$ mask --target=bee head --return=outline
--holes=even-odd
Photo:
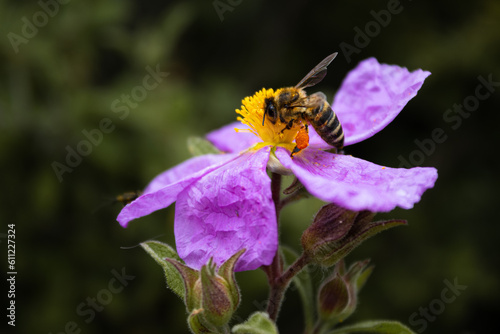
[[[277,117],[277,109],[276,104],[274,100],[274,98],[266,98],[265,100],[264,113],[263,117],[262,126],[264,126],[265,119],[267,114],[268,119],[274,124],[276,123]]]

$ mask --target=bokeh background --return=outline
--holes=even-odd
[[[80,329],[82,333],[187,333],[185,307],[166,287],[160,267],[136,244],[152,238],[173,244],[173,206],[132,223],[124,230],[115,220],[121,204],[104,205],[121,192],[141,189],[158,173],[191,157],[185,145],[189,136],[200,136],[233,120],[242,98],[261,88],[293,85],[326,55],[339,51],[325,80],[313,89],[322,90],[331,100],[345,75],[362,59],[375,56],[380,62],[433,72],[419,92],[392,124],[374,137],[348,148],[348,153],[384,165],[399,167],[403,157],[413,165],[434,166],[439,170],[438,182],[412,210],[396,210],[378,217],[408,219],[409,226],[390,230],[368,241],[348,257],[348,261],[370,258],[377,267],[361,295],[358,311],[347,323],[365,319],[396,319],[419,331],[424,327],[408,324],[411,315],[441,299],[445,279],[468,287],[426,324],[425,333],[492,333],[499,310],[499,287],[498,162],[500,87],[495,85],[487,98],[479,102],[466,118],[453,113],[453,123],[442,118],[452,106],[473,101],[480,77],[500,82],[500,2],[493,0],[471,1],[333,1],[111,1],[0,1],[0,141],[1,181],[0,204],[2,267],[6,273],[6,224],[16,224],[16,327],[8,331],[20,333],[63,333]],[[311,198],[284,210],[281,239],[299,252],[300,235],[322,203]],[[267,298],[266,277],[260,270],[237,274],[244,297],[237,316],[245,318]],[[108,119],[107,131],[74,166],[58,177],[53,162],[66,165],[67,154],[87,139],[83,132],[98,129],[103,119]],[[279,322],[283,333],[300,333],[302,313],[296,291],[289,291]],[[138,101],[116,103],[141,85],[150,67],[170,74]],[[369,39],[362,46],[356,36],[387,7],[399,10],[377,31],[372,22]],[[447,138],[422,155],[415,141],[429,141],[435,128],[442,128]],[[107,294],[114,270],[133,277],[119,293]],[[104,297],[107,304],[92,313],[91,300]],[[344,52],[347,44],[358,49],[349,55]],[[326,273],[318,270],[312,274],[319,281]]]

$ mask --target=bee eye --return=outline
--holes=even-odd
[[[266,102],[265,110],[265,114],[264,117],[266,117],[266,115],[273,124],[275,123],[277,115],[277,112],[276,107],[272,99],[267,99]]]
[[[276,118],[276,109],[274,105],[273,104],[269,104],[267,108],[267,113],[269,117],[273,119]]]

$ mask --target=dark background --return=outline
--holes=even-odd
[[[368,241],[347,258],[349,262],[370,257],[377,268],[362,292],[358,311],[347,323],[367,319],[395,319],[422,331],[422,323],[409,325],[411,315],[431,305],[438,314],[426,323],[425,333],[492,333],[499,310],[498,262],[498,162],[500,86],[458,123],[444,120],[448,108],[473,100],[480,76],[500,82],[500,3],[496,1],[401,1],[385,26],[375,25],[364,45],[356,35],[393,1],[233,1],[232,9],[219,16],[212,1],[73,1],[50,8],[52,16],[43,15],[43,7],[35,1],[0,1],[0,76],[1,246],[5,273],[7,224],[16,224],[16,327],[9,332],[28,333],[58,333],[76,326],[83,333],[187,333],[184,305],[166,288],[160,267],[135,244],[153,238],[173,244],[173,206],[132,223],[124,230],[115,220],[121,204],[101,207],[119,193],[142,188],[158,173],[189,158],[185,140],[190,136],[200,136],[234,120],[242,98],[263,87],[272,88],[293,85],[326,55],[340,51],[324,81],[313,89],[322,90],[331,100],[345,75],[361,60],[375,56],[380,62],[433,72],[419,92],[392,124],[371,139],[348,148],[348,153],[385,166],[400,166],[402,156],[413,165],[434,166],[439,170],[438,182],[411,211],[398,209],[378,217],[408,219],[409,226],[390,230]],[[284,211],[281,233],[282,241],[300,251],[299,236],[322,203],[311,198]],[[147,65],[170,74],[126,115],[113,112],[112,103],[142,84]],[[237,314],[244,319],[268,297],[263,271],[238,273],[244,301]],[[112,126],[73,169],[58,178],[52,163],[65,164],[68,147],[75,150],[86,138],[82,131],[97,129],[102,119],[110,118]],[[302,322],[298,294],[289,291],[279,322],[282,333],[300,333]],[[467,286],[451,303],[439,303],[446,280]],[[134,276],[120,292],[108,293],[114,270]],[[92,316],[87,299],[101,297],[108,303]],[[432,131],[440,127],[447,137],[443,142],[431,144]],[[11,34],[23,37],[23,28],[29,37],[14,48]],[[22,27],[35,19],[40,26],[35,33]],[[358,41],[357,51],[347,56],[340,45],[355,47]],[[426,142],[427,153],[421,153],[415,141]],[[325,273],[316,270],[312,275],[319,280]]]

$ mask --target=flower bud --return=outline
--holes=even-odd
[[[188,321],[189,325],[195,333],[211,333],[211,330],[226,325],[239,305],[240,299],[239,289],[235,280],[234,274],[234,270],[236,263],[245,250],[243,249],[238,252],[221,265],[216,273],[216,266],[213,262],[212,259],[198,271],[192,269],[176,260],[170,259],[164,259],[168,262],[177,270],[180,279],[183,281],[185,289],[184,301],[187,309],[190,314]]]
[[[350,293],[347,284],[341,276],[338,273],[322,284],[319,290],[318,297],[318,306],[319,314],[322,320],[328,320],[342,314],[349,303]]]
[[[194,334],[212,334],[219,333],[216,328],[215,328],[209,324],[206,323],[206,321],[203,316],[203,309],[194,309],[190,314],[188,317],[188,325],[191,330]]]
[[[202,301],[202,306],[204,310],[204,316],[210,324],[218,327],[228,323],[233,313],[236,308],[233,302],[232,294],[227,282],[220,276],[215,273],[215,265],[210,262],[201,268]]]
[[[244,249],[238,252],[221,265],[216,274],[215,267],[211,260],[201,268],[200,274],[202,299],[203,317],[209,324],[218,327],[226,325],[239,305],[240,299],[240,293],[234,277],[234,269],[237,262],[240,257],[245,251]]]
[[[235,266],[245,249],[239,251],[222,264],[217,271],[212,259],[199,270],[195,270],[185,265],[172,248],[165,244],[153,241],[140,244],[163,268],[168,286],[183,300],[189,313],[188,324],[193,333],[229,333],[228,323],[240,302],[240,293],[234,275]]]
[[[374,267],[367,267],[369,260],[355,262],[346,272],[344,261],[340,260],[336,265],[333,273],[321,286],[318,292],[318,308],[320,317],[322,321],[331,325],[341,322],[348,318],[355,310],[357,305],[358,295],[360,288],[366,281]]]
[[[313,222],[304,232],[301,239],[302,246],[306,255],[315,263],[327,267],[333,266],[341,259],[348,255],[351,251],[373,235],[392,227],[406,224],[406,222],[401,220],[395,220],[371,222],[375,214],[368,211],[355,212],[339,207],[334,204],[329,204],[322,207],[316,216]]]

